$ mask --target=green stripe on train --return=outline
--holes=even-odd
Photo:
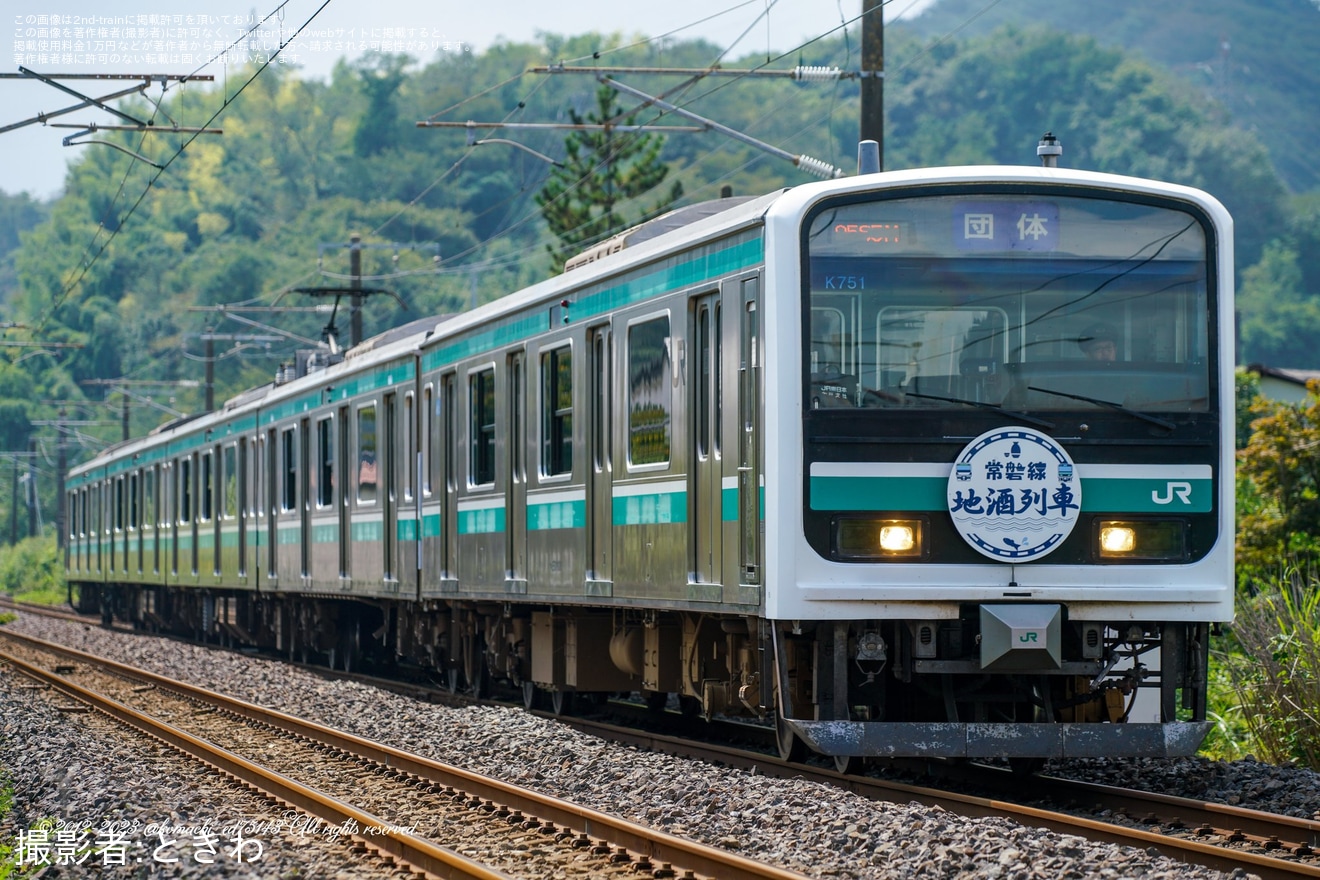
[[[816,476],[810,478],[810,509],[815,510],[904,511],[947,511],[947,479],[935,477]],[[1149,478],[1082,478],[1083,512],[1166,513],[1207,513],[1213,508],[1213,481],[1209,479],[1172,480]]]
[[[556,502],[529,504],[527,512],[527,528],[532,531],[573,528],[586,528],[586,500],[573,500]]]
[[[506,515],[504,507],[493,507],[473,510],[459,510],[457,519],[458,531],[460,535],[501,533],[506,530]]]
[[[686,523],[687,503],[686,491],[644,494],[613,498],[612,522],[614,526],[679,523]]]

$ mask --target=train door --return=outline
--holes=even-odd
[[[111,485],[111,515],[108,522],[110,538],[109,570],[112,574],[119,572],[119,560],[123,554],[119,546],[122,527],[123,490],[123,476],[115,477]]]
[[[247,454],[248,441],[246,437],[240,437],[234,447],[234,469],[233,483],[235,492],[234,505],[234,514],[237,520],[237,544],[236,575],[241,583],[245,583],[248,570],[247,554],[248,542],[247,532],[249,513],[247,471]]]
[[[205,528],[205,541],[199,540],[199,544],[205,544],[206,553],[200,557],[199,572],[204,567],[213,579],[221,573],[220,546],[221,523],[223,510],[217,490],[219,483],[219,458],[214,449],[208,449],[200,457],[199,476],[200,485],[199,498],[200,507],[199,530]]]
[[[298,541],[300,549],[300,572],[305,579],[312,575],[311,553],[312,544],[311,513],[312,502],[310,490],[312,466],[312,459],[310,454],[311,432],[309,419],[303,418],[299,424],[296,468],[298,475],[298,484],[294,499],[298,512]]]
[[[418,452],[417,400],[415,391],[409,390],[403,395],[402,448],[399,469],[402,485],[402,506],[400,512],[398,575],[402,587],[406,587],[410,594],[410,598],[415,598],[416,578],[420,568],[421,535],[423,519],[421,496],[421,462]]]
[[[754,278],[741,282],[738,365],[738,401],[737,500],[739,579],[742,584],[757,585],[761,583],[760,554],[761,533],[760,488],[761,459],[760,452],[761,387],[762,366],[761,361],[759,314],[757,306],[758,280]]]
[[[382,549],[382,579],[386,582],[396,580],[396,569],[398,544],[397,527],[398,481],[397,454],[398,450],[397,409],[397,393],[391,392],[384,396],[383,423],[385,434],[380,445],[381,463],[380,475],[384,482],[384,489],[382,501],[383,522]]]
[[[162,521],[167,532],[168,550],[168,580],[171,584],[177,581],[179,566],[179,531],[178,516],[179,494],[177,461],[168,461],[163,466],[163,474],[165,490],[165,504],[162,511]]]
[[[338,549],[338,575],[341,581],[351,576],[351,504],[352,494],[348,489],[347,474],[344,463],[350,460],[350,409],[346,405],[338,409],[337,419],[338,455],[333,456],[333,462],[331,466],[332,498],[337,510],[336,534]]]
[[[260,590],[262,586],[264,527],[266,511],[265,494],[265,472],[263,463],[264,437],[258,433],[251,436],[248,446],[248,463],[246,469],[249,481],[249,520],[251,532],[250,550],[251,554],[251,565],[249,570],[253,578],[252,582],[255,588]]]
[[[719,294],[710,294],[694,299],[690,327],[691,350],[690,411],[691,431],[689,487],[691,535],[689,539],[691,580],[696,583],[715,584],[723,580],[722,534],[721,351],[722,326]]]
[[[143,572],[144,548],[144,530],[141,518],[141,498],[142,486],[140,472],[135,471],[129,475],[129,514],[128,523],[132,544],[133,565],[129,568],[135,568],[135,574],[140,576]]]
[[[197,466],[196,453],[185,455],[180,461],[180,478],[181,494],[180,513],[183,525],[181,529],[181,539],[187,542],[189,549],[189,557],[186,572],[194,584],[199,570],[199,552],[198,543],[199,533],[197,521],[198,504],[196,499],[197,487]]]
[[[264,500],[263,509],[266,515],[267,573],[267,582],[275,586],[278,582],[278,493],[277,488],[280,484],[277,456],[277,431],[271,428],[267,433],[263,451],[265,480],[263,492]]]
[[[419,596],[438,590],[443,566],[441,552],[443,539],[440,530],[444,488],[442,466],[441,410],[437,382],[426,382],[422,389],[422,398],[418,409],[421,455],[419,497],[419,554],[418,558],[419,578]]]
[[[526,404],[525,352],[516,352],[508,356],[507,384],[508,428],[505,434],[506,458],[506,564],[506,589],[515,592],[526,592],[526,562],[527,486],[525,462],[526,440],[525,412]]]
[[[613,530],[612,422],[611,417],[612,372],[612,337],[610,325],[606,324],[591,328],[588,332],[588,384],[587,395],[590,462],[587,471],[587,527],[588,551],[586,581],[607,584],[612,581]]]
[[[441,464],[443,487],[443,506],[441,516],[441,591],[456,591],[458,579],[457,531],[458,525],[458,499],[459,477],[456,470],[457,465],[456,450],[458,445],[456,405],[457,382],[456,374],[450,373],[441,379],[440,406],[440,427],[442,447]]]

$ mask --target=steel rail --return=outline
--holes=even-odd
[[[826,769],[782,761],[775,756],[634,729],[599,721],[537,712],[582,731],[656,751],[748,769],[782,778],[798,777],[844,787],[870,799],[912,801],[938,806],[971,817],[1009,817],[1021,822],[1091,839],[1140,847],[1154,846],[1171,857],[1227,871],[1243,866],[1265,878],[1320,877],[1320,865],[1290,861],[1222,846],[991,798],[869,777],[845,775]],[[1129,807],[1134,800],[1143,799],[1177,810],[1176,816],[1188,824],[1184,832],[1194,835],[1196,822],[1252,835],[1256,845],[1269,845],[1270,838],[1282,839],[1285,849],[1300,844],[1313,845],[1320,823],[1241,807],[1112,788],[1043,777],[1035,781],[1053,787],[1063,784],[1086,792],[1093,800],[1122,808]],[[601,826],[570,822],[563,813],[558,823],[616,842],[595,829]],[[80,652],[0,629],[0,633],[22,638],[73,656]],[[483,796],[506,803],[496,787]],[[618,842],[637,852],[648,852],[642,845]],[[657,855],[664,860],[682,864],[680,856]],[[114,662],[94,658],[96,662],[111,667]],[[449,783],[452,787],[465,788],[465,782]],[[168,686],[187,688],[171,681]],[[334,745],[351,751],[350,745]],[[1193,808],[1202,805],[1204,813]]]
[[[0,652],[0,659],[25,675],[57,689],[71,697],[230,776],[333,826],[344,826],[351,821],[362,831],[348,836],[370,849],[377,850],[430,875],[448,880],[513,880],[509,876],[407,832],[351,805],[329,796],[96,692],[80,686],[61,675],[37,667],[9,654]],[[82,655],[90,662],[104,663],[89,655]],[[42,644],[43,651],[52,649]]]
[[[1172,858],[1225,871],[1243,867],[1267,880],[1294,880],[1299,877],[1320,878],[1320,865],[1287,861],[1283,859],[1139,829],[997,799],[871,777],[840,774],[834,770],[787,762],[771,755],[753,753],[735,748],[686,740],[583,719],[567,718],[561,719],[576,728],[652,750],[749,769],[765,775],[787,778],[797,777],[842,787],[870,799],[903,802],[913,801],[970,817],[1007,817],[1020,823],[1095,840],[1143,848],[1153,847]],[[1305,830],[1316,823],[1280,816],[1278,826]],[[1224,805],[1212,805],[1223,817],[1239,816],[1245,824],[1250,818],[1237,812],[1240,808]],[[1244,810],[1263,824],[1274,816],[1261,811]],[[1269,832],[1257,831],[1263,838],[1281,833],[1279,827]]]
[[[190,698],[217,706],[222,710],[353,755],[363,757],[410,776],[467,793],[578,832],[657,861],[699,874],[724,880],[806,880],[805,875],[749,859],[730,852],[662,832],[573,803],[490,778],[271,709],[252,705],[234,698],[44,640],[0,629],[1,635],[85,664],[98,666],[124,676],[139,679]]]
[[[1305,846],[1313,851],[1320,851],[1320,821],[1155,792],[1125,789],[1108,785],[1040,775],[1033,781],[1045,796],[1055,799],[1089,797],[1096,804],[1112,810],[1151,809],[1156,807],[1163,818],[1160,824],[1169,825],[1177,821],[1191,833],[1196,833],[1198,827],[1228,830],[1256,837],[1268,843],[1273,837],[1283,848]],[[1139,816],[1128,813],[1133,820],[1141,821]]]

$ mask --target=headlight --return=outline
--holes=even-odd
[[[908,560],[922,557],[925,552],[925,525],[922,519],[870,519],[848,517],[836,519],[834,528],[836,553],[842,558],[859,559],[899,559]]]
[[[1115,524],[1111,524],[1100,528],[1100,551],[1102,555],[1108,555],[1130,553],[1136,548],[1136,530],[1130,526]]]
[[[1098,558],[1105,561],[1181,561],[1187,559],[1187,523],[1180,520],[1161,520],[1157,521],[1097,521],[1095,532],[1095,547]]]

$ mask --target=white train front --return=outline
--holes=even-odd
[[[573,694],[639,691],[660,706],[671,693],[689,710],[774,719],[785,756],[809,747],[849,765],[858,756],[1046,757],[1191,754],[1204,734],[1208,627],[1232,617],[1232,225],[1226,211],[1204,192],[1155,182],[1053,168],[971,167],[871,174],[684,210],[608,241],[563,275],[453,319],[414,323],[338,355],[303,358],[294,377],[235,397],[223,408],[111,448],[69,474],[69,574],[87,606],[140,623],[352,665],[363,659],[436,667],[454,687],[520,686],[529,705],[548,694],[562,711]],[[1139,692],[1157,695],[1159,722],[1127,722]]]

